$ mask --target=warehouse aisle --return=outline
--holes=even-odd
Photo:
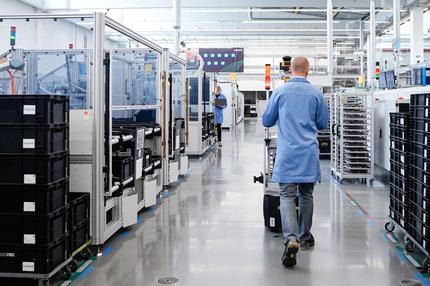
[[[224,147],[216,149],[204,158],[192,160],[192,172],[179,187],[171,189],[158,207],[143,213],[140,224],[118,235],[110,241],[94,265],[79,278],[75,285],[125,285],[129,286],[158,285],[157,280],[163,277],[176,277],[179,281],[172,285],[193,286],[246,285],[284,285],[295,286],[322,285],[339,286],[360,285],[397,286],[402,279],[416,278],[416,272],[399,256],[391,245],[384,239],[382,230],[388,207],[388,189],[377,182],[372,189],[353,183],[340,186],[330,179],[328,161],[323,162],[323,182],[315,188],[315,215],[313,232],[316,238],[316,247],[313,251],[299,254],[297,267],[293,270],[286,270],[280,262],[283,249],[281,237],[266,231],[263,226],[262,207],[262,186],[252,183],[252,177],[262,170],[264,130],[256,119],[242,123],[235,135],[224,131]]]

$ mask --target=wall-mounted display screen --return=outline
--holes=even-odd
[[[198,51],[204,61],[204,65],[203,70],[206,72],[244,72],[244,48],[202,48]]]

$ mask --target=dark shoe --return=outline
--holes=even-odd
[[[302,241],[301,240],[300,246],[300,250],[304,251],[308,251],[313,249],[315,245],[315,241],[313,236],[311,234],[311,236],[308,240]]]
[[[282,264],[286,267],[292,267],[296,265],[296,255],[299,249],[299,244],[295,241],[290,241],[286,244],[282,260]]]

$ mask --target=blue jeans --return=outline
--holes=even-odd
[[[280,210],[282,222],[283,235],[286,241],[292,240],[301,241],[307,240],[311,238],[310,230],[312,226],[313,212],[313,197],[314,183],[308,183],[290,184],[280,183]],[[299,197],[299,217],[297,221],[296,205],[295,202],[298,195]]]

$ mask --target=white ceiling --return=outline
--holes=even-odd
[[[281,46],[290,45],[294,47],[317,47],[325,44],[326,38],[326,0],[182,0],[182,37],[184,41],[194,47],[205,46]],[[173,41],[173,0],[72,0],[19,0],[33,5],[49,12],[82,12],[103,11],[108,15],[150,39],[169,46]],[[359,39],[361,21],[365,32],[368,28],[369,0],[333,0],[334,14],[334,32],[335,40],[347,46],[357,46]],[[376,17],[378,33],[382,34],[392,23],[392,0],[375,0],[377,11]],[[409,7],[414,6],[430,7],[430,0],[401,0],[402,17],[407,18]]]

